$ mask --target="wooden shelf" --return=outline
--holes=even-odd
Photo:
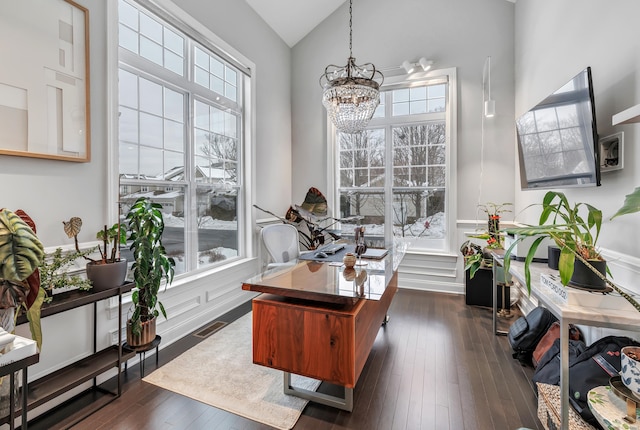
[[[618,125],[625,124],[636,123],[640,122],[640,103],[619,113],[613,115],[612,120],[612,125]]]

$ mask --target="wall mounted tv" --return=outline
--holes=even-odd
[[[600,186],[600,169],[598,143],[591,73],[591,69],[587,67],[563,86],[535,106],[516,121],[521,183],[522,189],[537,189]]]

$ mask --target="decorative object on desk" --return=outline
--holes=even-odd
[[[621,369],[620,374],[623,383],[631,392],[635,396],[637,400],[640,400],[640,347],[634,346],[626,346],[621,349]]]
[[[355,251],[354,251],[357,256],[358,260],[357,265],[365,265],[368,263],[362,263],[362,255],[367,251],[367,246],[365,240],[365,226],[358,226],[354,228]]]
[[[346,66],[328,65],[320,79],[320,84],[323,89],[323,97],[322,101],[332,122],[339,132],[351,134],[359,132],[365,128],[371,119],[380,101],[379,88],[384,80],[382,73],[371,63],[356,65],[352,52],[352,0],[349,0],[349,56]]]
[[[156,317],[161,313],[166,319],[166,312],[163,305],[158,299],[159,289],[163,279],[166,281],[165,287],[173,281],[175,261],[168,256],[162,242],[162,236],[164,229],[164,222],[161,205],[153,202],[148,198],[139,198],[131,207],[126,217],[131,242],[130,248],[133,253],[133,274],[134,286],[131,298],[133,309],[132,317],[127,321],[127,343],[132,346],[140,346],[155,340]]]
[[[294,426],[308,402],[300,397],[284,395],[282,371],[254,364],[252,354],[252,313],[248,313],[210,336],[176,358],[145,377],[144,381],[197,400],[204,403],[279,429],[289,429]],[[320,385],[320,381],[292,374],[294,385],[313,391]]]
[[[562,192],[549,191],[545,195],[541,204],[542,210],[539,220],[539,225],[504,229],[509,234],[518,235],[518,237],[505,253],[505,271],[509,268],[510,256],[512,249],[527,236],[536,236],[527,254],[524,267],[526,284],[530,292],[530,264],[539,245],[545,237],[551,238],[560,249],[560,254],[558,266],[562,284],[602,292],[609,290],[605,284],[606,271],[601,272],[592,285],[587,285],[586,276],[581,274],[585,266],[576,263],[576,259],[582,262],[604,261],[596,245],[599,236],[602,220],[602,212],[588,203],[577,203],[572,205]],[[583,213],[586,210],[586,219]],[[589,267],[585,269],[590,272]]]
[[[343,265],[344,263],[346,269],[353,269],[356,263],[357,259],[357,258],[355,254],[350,252],[348,252],[344,255],[343,260]]]

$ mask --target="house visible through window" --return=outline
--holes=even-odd
[[[161,205],[166,225],[163,237],[165,248],[176,261],[176,274],[216,264],[243,254],[239,233],[245,227],[241,209],[245,195],[242,176],[244,113],[243,98],[249,77],[239,67],[211,50],[212,42],[193,38],[185,31],[130,0],[120,0],[118,9],[119,25],[119,157],[120,199],[123,216],[138,197],[147,197]]]
[[[365,225],[368,242],[374,246],[383,246],[391,242],[395,236],[408,239],[412,247],[440,251],[447,250],[447,236],[450,232],[447,213],[448,185],[450,144],[447,121],[449,112],[448,93],[449,80],[441,78],[416,82],[395,83],[392,88],[381,91],[381,101],[367,129],[359,134],[337,134],[336,159],[337,204],[340,218],[354,217],[352,222],[342,223],[343,232],[349,233],[354,225]]]

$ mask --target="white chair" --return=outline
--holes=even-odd
[[[298,230],[293,226],[289,224],[272,224],[264,227],[261,231],[262,241],[271,258],[272,262],[268,266],[269,268],[288,263],[297,259],[300,253],[299,246]]]

